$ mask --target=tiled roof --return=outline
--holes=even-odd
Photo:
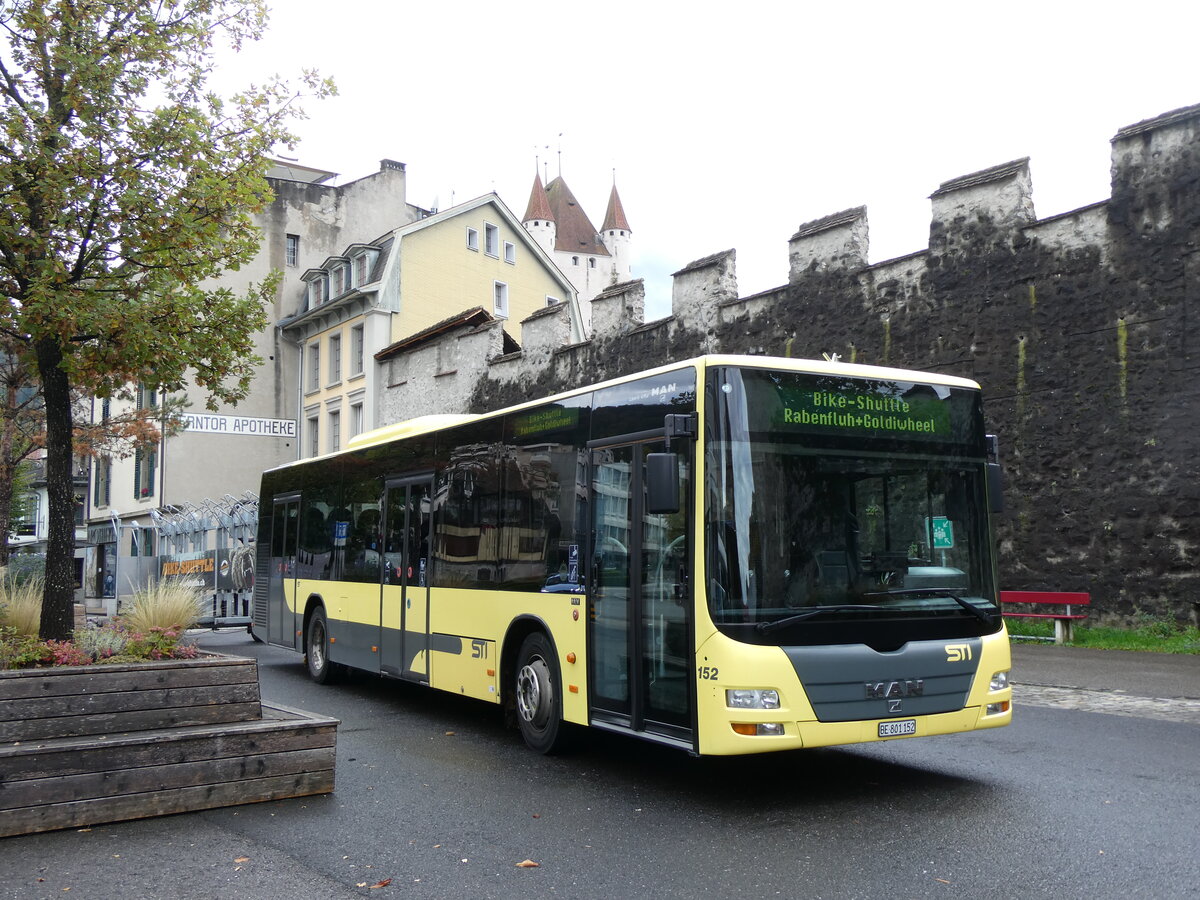
[[[859,206],[826,216],[822,218],[801,224],[790,240],[796,240],[849,224],[865,217],[867,211],[865,206]]]
[[[478,327],[495,320],[492,316],[480,306],[458,313],[414,334],[401,339],[391,344],[374,354],[376,360],[382,361],[402,351],[414,348],[450,330],[465,326]]]
[[[615,183],[611,191],[602,231],[618,230],[631,231],[620,200]]]
[[[553,216],[547,196],[539,175],[535,173],[535,179],[525,214],[522,221],[527,222],[533,220],[553,220]]]
[[[553,179],[546,188],[546,193],[556,226],[555,250],[597,256],[609,256],[608,251],[600,240],[599,235],[561,176]]]
[[[932,194],[931,198],[940,196],[955,191],[970,187],[974,187],[1012,177],[1027,169],[1029,162],[1029,156],[1016,160],[995,166],[942,183],[936,191]]]

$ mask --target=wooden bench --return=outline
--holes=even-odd
[[[1054,643],[1061,644],[1073,640],[1073,622],[1086,618],[1090,604],[1090,594],[1085,592],[1013,591],[1000,591],[1000,598],[1003,617],[1011,618],[1053,619],[1055,629]],[[1014,611],[1007,608],[1011,604],[1022,605],[1040,610],[1055,607],[1054,611]],[[1039,636],[1012,635],[1024,639],[1052,640]]]
[[[256,660],[217,657],[186,661],[0,672],[0,837],[329,792],[333,789],[337,720],[260,701]]]

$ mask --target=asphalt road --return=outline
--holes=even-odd
[[[1154,675],[1156,661],[1124,660],[1131,688],[1184,687],[1140,695],[1123,689],[1114,664],[1088,660],[1109,682],[1072,685],[1070,649],[1018,648],[1016,718],[1010,728],[952,737],[734,759],[704,759],[614,736],[596,735],[570,757],[544,758],[528,752],[493,707],[367,676],[330,688],[309,683],[297,654],[253,644],[242,631],[207,636],[201,643],[215,650],[258,657],[264,698],[340,718],[336,791],[330,795],[0,840],[0,898],[166,898],[523,897],[1099,898],[1200,896],[1200,719],[1181,722],[1200,663],[1195,656]],[[1119,701],[1119,708],[1097,711],[1077,704],[1089,698]]]

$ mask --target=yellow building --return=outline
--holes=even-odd
[[[300,312],[278,323],[283,336],[300,349],[300,455],[308,457],[341,450],[352,436],[386,423],[377,421],[383,374],[372,358],[375,352],[465,310],[480,307],[497,318],[519,321],[550,305],[565,303],[571,308],[572,340],[582,340],[577,294],[573,286],[497,195],[490,194],[394,229],[369,244],[352,244],[302,275],[305,295]]]

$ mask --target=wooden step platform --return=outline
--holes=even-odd
[[[322,793],[333,791],[337,719],[260,701],[256,660],[212,657],[189,661],[0,672],[0,837]]]

